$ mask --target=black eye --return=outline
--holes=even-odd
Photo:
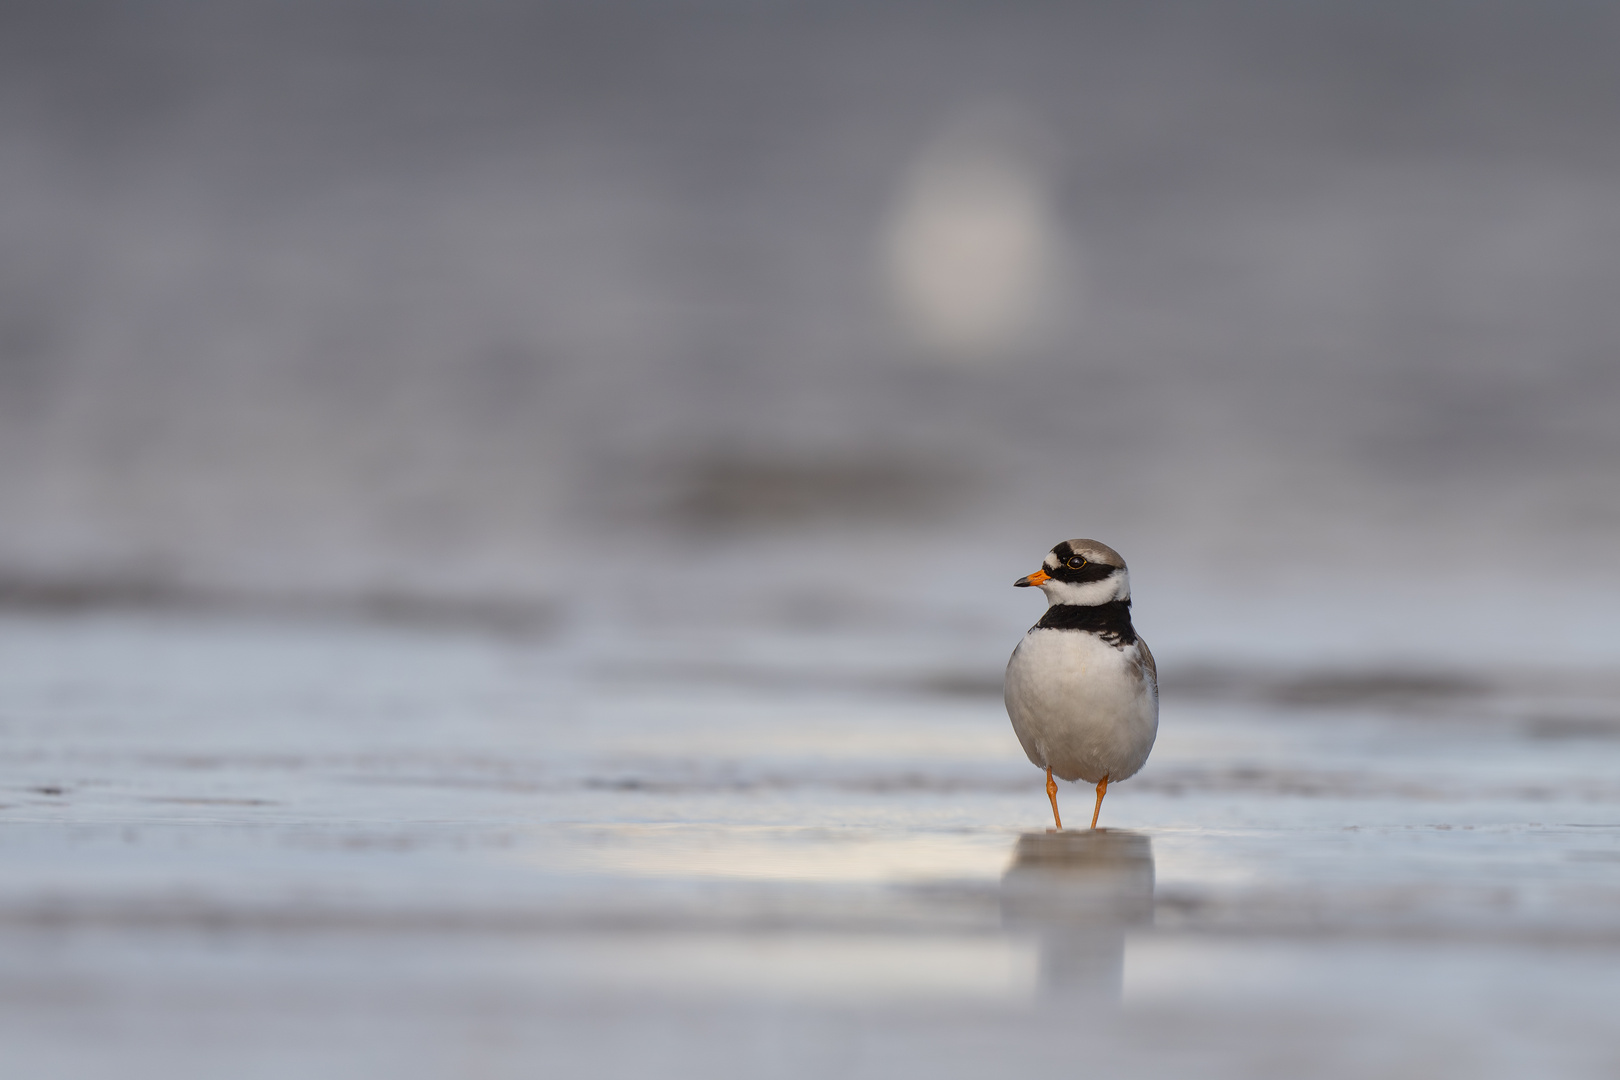
[[[1079,569],[1086,565],[1087,560],[1079,556],[1072,556],[1067,561],[1067,567],[1071,569]]]

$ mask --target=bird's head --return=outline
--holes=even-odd
[[[1093,606],[1130,598],[1129,576],[1124,559],[1113,549],[1095,540],[1075,539],[1060,542],[1047,554],[1040,569],[1013,583],[1019,587],[1037,586],[1042,590],[1050,604]]]

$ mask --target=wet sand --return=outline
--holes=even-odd
[[[290,619],[85,613],[0,620],[0,720],[6,733],[0,815],[0,1068],[14,1076],[985,1076],[1044,1069],[1136,1076],[1602,1076],[1620,1067],[1611,1015],[1620,977],[1620,694],[1602,673],[1487,673],[1473,679],[1294,674],[1168,683],[1160,742],[1146,771],[1110,792],[1099,833],[1050,834],[1040,774],[1022,760],[989,681],[929,653],[805,647],[814,635],[753,643],[746,660],[717,671],[650,641],[637,677],[586,637],[544,640]],[[1077,818],[1089,792],[1067,786],[1060,796]]]

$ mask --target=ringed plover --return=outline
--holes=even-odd
[[[1013,727],[1030,761],[1047,772],[1046,787],[1058,831],[1062,829],[1053,776],[1096,784],[1096,802],[1090,827],[1095,828],[1107,787],[1137,774],[1147,759],[1155,741],[1158,724],[1158,691],[1155,659],[1132,625],[1129,577],[1124,559],[1114,549],[1091,539],[1073,539],[1058,544],[1046,555],[1041,569],[1013,583],[1018,587],[1039,586],[1050,605],[1041,620],[1028,631],[1009,659],[1004,685],[1005,703]]]

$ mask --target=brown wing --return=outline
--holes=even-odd
[[[1138,636],[1137,640],[1142,664],[1156,687],[1157,685],[1157,677],[1156,662],[1144,639]]]

